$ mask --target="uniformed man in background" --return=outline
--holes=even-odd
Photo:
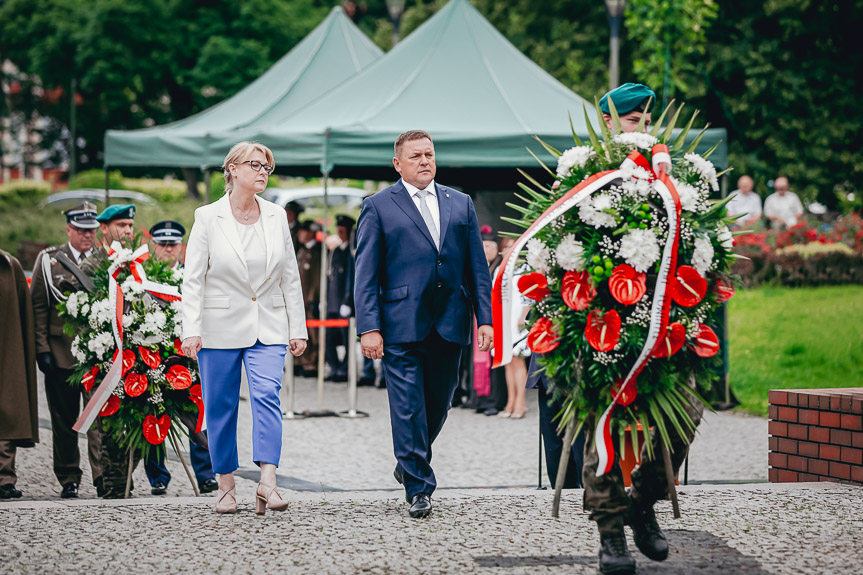
[[[101,456],[102,480],[104,487],[104,493],[102,497],[108,499],[119,499],[124,497],[126,481],[129,464],[129,455],[127,450],[123,447],[108,433],[101,433]],[[132,204],[120,204],[109,206],[96,217],[100,227],[102,248],[107,249],[113,241],[127,242],[129,248],[133,247],[130,242],[134,237],[134,219],[137,208]],[[140,460],[140,454],[136,453],[133,455],[132,470]],[[94,423],[94,427],[101,425],[101,418],[97,418],[98,423]]]
[[[80,413],[82,397],[85,405],[90,395],[77,383],[68,381],[77,363],[71,352],[72,339],[63,333],[64,320],[58,315],[57,304],[66,299],[65,293],[83,290],[88,281],[79,266],[92,252],[99,224],[96,220],[96,206],[87,201],[64,212],[67,220],[66,229],[69,242],[48,248],[39,254],[35,263],[31,284],[37,364],[45,376],[46,396],[52,424],[53,454],[54,473],[62,487],[61,498],[77,498],[82,474],[77,433],[72,428]],[[89,458],[93,482],[99,496],[103,495],[103,469],[101,461],[101,434],[97,424],[87,431]]]
[[[298,234],[300,227],[299,217],[304,212],[305,208],[304,206],[295,201],[290,201],[285,207],[286,216],[289,226],[292,241],[295,251],[298,252],[300,247],[300,243],[298,239]]]
[[[321,247],[316,236],[322,231],[322,227],[317,223],[311,220],[307,220],[299,224],[297,236],[298,247],[297,260],[307,319],[320,319],[320,314]],[[295,374],[305,377],[316,378],[318,374],[318,328],[308,330],[309,338],[308,345],[305,352],[296,360]]]
[[[327,289],[327,319],[345,319],[350,317],[353,313],[354,257],[350,249],[351,232],[356,222],[353,218],[339,214],[336,218],[337,228],[337,235],[341,243],[331,251],[329,258]],[[348,328],[326,328],[326,360],[330,368],[329,380],[336,382],[347,382]],[[337,346],[345,346],[345,356],[340,360],[337,353]]]

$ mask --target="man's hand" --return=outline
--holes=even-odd
[[[54,370],[55,366],[53,355],[49,352],[38,353],[36,358],[38,367],[43,373],[43,374],[47,375]]]
[[[198,351],[200,351],[202,347],[202,342],[201,337],[197,336],[189,337],[183,340],[181,348],[184,355],[196,361],[198,360]]]
[[[362,353],[366,358],[373,359],[381,359],[383,356],[383,339],[379,331],[371,331],[361,335],[361,341]]]
[[[478,332],[477,336],[478,340],[478,347],[480,351],[485,352],[489,351],[492,347],[493,343],[493,329],[492,325],[485,324],[478,327]]]
[[[307,346],[307,340],[303,339],[291,339],[289,343],[290,352],[293,356],[298,357],[304,352]]]

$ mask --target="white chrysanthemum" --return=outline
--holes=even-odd
[[[734,245],[734,241],[732,233],[726,226],[718,226],[717,229],[717,238],[721,245],[728,251],[732,250]]]
[[[612,198],[607,194],[603,193],[592,197],[585,198],[579,205],[579,216],[582,221],[596,228],[605,227],[614,228],[618,223],[613,215],[601,210],[612,209]]]
[[[127,314],[124,314],[122,318],[122,324],[124,329],[128,328],[138,321],[139,316],[135,311],[131,311]]]
[[[164,328],[167,320],[165,313],[159,309],[146,314],[142,323],[141,330],[146,333],[158,333]]]
[[[130,249],[121,247],[121,248],[114,252],[113,254],[109,255],[109,259],[113,262],[120,261],[129,261],[132,259],[133,251]]]
[[[182,282],[183,278],[183,272],[184,274],[183,268],[173,268],[172,270],[174,279],[180,282]]]
[[[84,317],[87,317],[90,311],[90,304],[88,303],[83,303],[85,304],[81,305],[79,311],[80,311],[80,315]],[[80,299],[79,302],[80,304]]]
[[[632,132],[628,133],[622,133],[618,134],[613,137],[613,142],[619,144],[632,148],[639,148],[647,150],[651,149],[658,142],[657,138],[647,133],[639,132]]]
[[[583,244],[576,240],[575,234],[568,234],[562,240],[555,251],[555,258],[558,264],[564,269],[568,271],[582,271],[584,268],[584,253]]]
[[[66,311],[69,316],[74,317],[78,317],[79,309],[79,304],[78,300],[79,292],[72,292],[68,297],[66,301]]]
[[[675,187],[680,199],[682,209],[691,212],[696,212],[699,205],[700,196],[697,189],[683,182],[675,182]]]
[[[642,272],[646,272],[650,267],[660,256],[660,250],[658,242],[655,235],[650,230],[634,229],[625,234],[621,240],[618,255],[622,258],[637,271]]]
[[[71,353],[79,363],[84,363],[86,360],[86,354],[80,347],[81,341],[79,335],[76,335],[71,344]]]
[[[102,332],[97,334],[87,342],[88,349],[100,360],[104,358],[107,352],[114,344],[114,339],[111,333],[107,332]]]
[[[178,316],[182,315],[183,307],[182,300],[176,300],[171,302],[169,306],[172,311],[174,315]]]
[[[708,238],[704,236],[698,236],[694,242],[694,250],[692,258],[692,266],[704,277],[711,266],[714,255],[714,249],[712,244]]]
[[[140,294],[145,291],[143,287],[140,283],[136,281],[134,277],[130,275],[124,281],[121,285],[121,288],[125,296],[130,296]]]
[[[182,338],[182,325],[179,321],[174,324],[173,336],[177,338]]]
[[[547,273],[550,268],[550,249],[542,241],[536,238],[532,238],[527,243],[528,253],[526,262],[535,270],[540,273]]]
[[[716,169],[712,163],[699,155],[694,153],[684,155],[685,160],[690,163],[695,171],[699,174],[702,179],[706,180],[714,191],[718,191],[719,188]]]
[[[90,317],[90,325],[94,328],[101,324],[110,323],[114,315],[114,309],[108,299],[103,299],[92,303]]]
[[[595,152],[590,146],[578,146],[565,150],[558,159],[557,174],[559,179],[564,179],[569,176],[573,167],[583,167],[589,159],[595,156]]]

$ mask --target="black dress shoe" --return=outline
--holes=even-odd
[[[414,496],[411,501],[411,506],[409,512],[410,516],[415,519],[428,517],[432,510],[431,496],[429,494],[421,493]]]
[[[74,482],[69,482],[64,484],[61,492],[60,497],[65,499],[68,498],[78,498],[78,492],[79,490],[78,483]]]
[[[340,373],[333,375],[330,377],[330,381],[334,383],[343,383],[347,382],[348,379],[347,374],[343,374]]]
[[[639,550],[642,554],[655,561],[664,561],[668,556],[669,548],[667,540],[659,526],[652,506],[643,506],[631,500],[630,505],[629,524],[633,530],[634,540]]]
[[[316,370],[303,370],[302,373],[302,377],[309,378],[317,379],[318,375],[318,371]]]
[[[104,496],[105,490],[102,478],[101,476],[94,480],[94,484],[97,493],[97,497],[101,498]]]
[[[633,557],[629,554],[623,530],[621,527],[619,534],[601,536],[601,545],[599,553],[599,570],[604,575],[630,575],[635,573],[636,567],[636,563]]]
[[[375,387],[379,389],[386,389],[386,382],[384,378],[381,378],[378,382]]]
[[[404,484],[403,475],[401,470],[398,464],[397,464],[393,472],[393,475],[397,482],[402,485]]]
[[[210,493],[218,489],[218,483],[214,478],[209,478],[199,483],[199,490],[202,494],[206,493]]]
[[[363,377],[358,380],[357,385],[358,386],[360,387],[365,386],[373,386],[375,381],[374,377],[368,378],[370,377]]]
[[[21,491],[17,489],[14,485],[10,484],[5,484],[0,487],[0,499],[8,499],[19,498],[23,495]]]
[[[151,490],[152,495],[164,495],[167,490],[167,484],[160,481],[153,484]]]

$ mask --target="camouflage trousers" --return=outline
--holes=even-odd
[[[103,485],[106,490],[111,489],[125,489],[129,464],[129,452],[116,441],[108,431],[101,432],[101,460]],[[135,452],[132,463],[132,472],[136,468],[141,459],[140,453]],[[101,417],[99,423],[101,425]]]
[[[619,533],[626,521],[629,511],[630,499],[648,507],[666,497],[668,486],[662,449],[661,436],[654,430],[650,435],[654,456],[652,460],[647,458],[647,445],[642,449],[641,459],[642,463],[631,472],[631,492],[627,495],[617,453],[610,471],[597,478],[598,455],[595,446],[595,431],[597,416],[592,421],[588,420],[585,425],[586,435],[583,469],[584,499],[584,509],[590,512],[590,519],[596,522],[600,535]],[[682,438],[666,419],[665,425],[671,441],[671,462],[675,476],[687,454],[687,450],[694,437],[694,432]],[[696,426],[700,423],[704,407],[696,399],[689,397],[697,407],[686,407],[686,411]]]

